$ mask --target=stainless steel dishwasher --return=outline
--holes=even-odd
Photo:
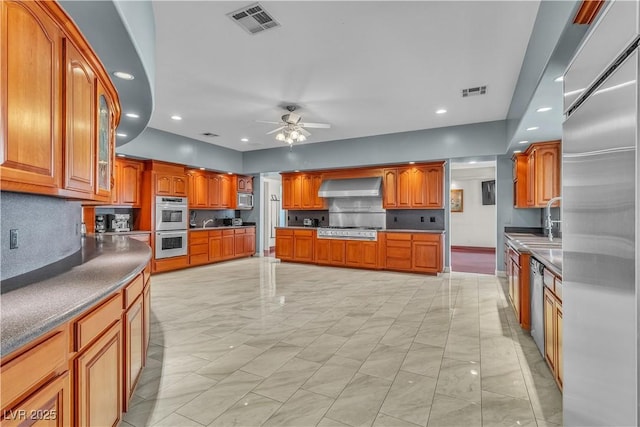
[[[544,287],[543,278],[544,266],[532,257],[530,260],[530,284],[531,324],[531,334],[542,356],[544,357]]]

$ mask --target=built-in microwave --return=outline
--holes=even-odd
[[[155,239],[155,258],[159,259],[187,255],[187,230],[184,231],[176,231],[156,232]]]
[[[237,193],[237,200],[236,209],[243,210],[249,210],[253,208],[253,194],[247,193]]]
[[[177,197],[170,197],[156,196],[156,225],[155,229],[158,231],[173,230],[186,230],[188,227],[188,215],[187,198]]]

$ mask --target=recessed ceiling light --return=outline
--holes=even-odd
[[[126,157],[126,155],[124,154],[117,154],[118,157]]]
[[[554,82],[561,82],[565,79],[564,78],[563,76],[560,76],[556,78],[555,77]]]
[[[519,150],[515,150],[514,153],[514,154],[516,153],[520,153],[523,151]]]
[[[530,131],[531,131],[539,129],[539,127],[537,126],[533,126],[535,127],[530,127],[525,130]]]
[[[296,170],[293,172],[300,172],[300,170]]]
[[[203,167],[198,168],[201,170],[205,170],[205,168]]]
[[[447,112],[447,110],[445,109],[438,109],[437,111],[436,109],[436,114],[443,114]]]
[[[469,161],[468,164],[474,164],[478,162],[475,161]]]
[[[247,142],[250,140],[247,138],[241,138],[241,142]]]
[[[173,120],[179,121],[182,120],[182,117],[178,115],[172,115],[171,118]]]
[[[410,161],[409,164],[413,165],[414,163],[415,165],[415,161]]]
[[[134,78],[134,76],[132,74],[120,71],[117,71],[113,73],[113,75],[121,79],[126,80],[133,80]]]
[[[541,107],[536,110],[538,112],[546,112],[552,110],[552,107]]]
[[[228,174],[232,174],[232,172],[227,172]]]
[[[123,133],[117,133],[116,135],[119,137],[127,137],[127,134]]]
[[[134,113],[126,113],[126,116],[132,118],[139,118],[139,115]]]
[[[523,140],[518,142],[520,143],[518,144],[525,144],[529,142],[528,140]]]

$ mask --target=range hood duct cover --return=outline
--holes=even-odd
[[[369,178],[339,179],[327,180],[323,181],[320,187],[318,194],[319,197],[329,198],[344,197],[381,197],[381,189],[382,177],[371,177]]]

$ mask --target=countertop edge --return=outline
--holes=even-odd
[[[33,341],[43,336],[100,303],[108,297],[124,287],[144,269],[151,259],[151,248],[147,245],[134,239],[126,239],[134,248],[140,258],[133,267],[115,281],[110,281],[104,284],[99,283],[91,286],[96,289],[77,301],[72,301],[72,305],[57,312],[47,306],[50,312],[42,318],[32,319],[18,331],[2,331],[0,351],[0,357],[4,358]],[[83,270],[80,274],[73,269],[52,279],[27,285],[14,291],[18,295],[14,299],[21,299],[21,294],[27,295],[22,304],[31,307],[29,298],[33,299],[34,295],[28,295],[36,292],[38,299],[55,303],[55,293],[61,294],[64,288],[74,285],[73,278],[77,275],[83,276],[88,272]],[[105,257],[115,256],[116,249],[113,253],[102,254],[88,261],[86,266],[96,270],[92,273],[98,273]],[[4,326],[9,322],[15,322],[15,314],[10,312],[3,307],[0,317]],[[52,282],[58,282],[50,288],[40,289],[43,282]],[[94,265],[97,260],[101,261],[94,266],[89,266],[93,261]],[[81,278],[77,276],[75,286]],[[11,323],[10,327],[15,327],[15,323]],[[4,294],[2,299],[6,301]],[[13,304],[10,300],[8,304]]]
[[[445,234],[447,230],[430,230],[408,229],[380,229],[376,231],[381,233],[386,232],[386,233],[390,232],[407,233],[422,233],[441,234]],[[312,230],[316,230],[320,228],[327,228],[325,227],[316,227],[294,226],[277,226],[276,229],[295,229]]]
[[[217,230],[234,229],[256,228],[256,225],[243,225],[241,226],[221,226],[207,227],[203,228],[201,227],[189,228],[188,230],[189,232],[200,231],[213,231]]]

